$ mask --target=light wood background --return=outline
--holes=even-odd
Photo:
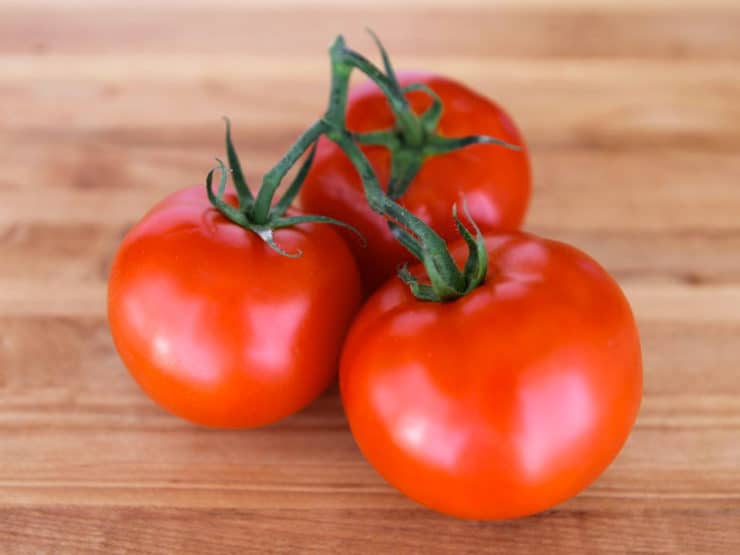
[[[733,0],[390,1],[355,3],[340,0],[256,2],[0,0],[0,553],[548,553],[740,553],[740,2]],[[532,146],[535,193],[527,228],[568,241],[590,252],[617,277],[634,305],[643,340],[646,373],[644,405],[630,441],[610,469],[584,493],[545,514],[513,522],[489,523],[458,521],[422,509],[385,484],[362,458],[348,432],[335,388],[302,413],[270,428],[240,433],[200,430],[160,411],[135,387],[114,352],[106,323],[104,302],[108,265],[125,230],[154,202],[179,187],[201,182],[214,157],[223,153],[221,114],[230,114],[249,176],[254,181],[322,110],[327,92],[326,48],[337,32],[344,32],[352,44],[371,53],[366,24],[380,33],[400,67],[429,69],[462,79],[508,106]]]

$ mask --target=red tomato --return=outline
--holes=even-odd
[[[512,518],[539,512],[571,497],[599,476],[619,452],[635,421],[641,399],[642,373],[639,338],[631,310],[617,283],[594,261],[571,246],[518,233],[485,236],[491,262],[487,282],[463,298],[445,303],[419,302],[399,279],[390,280],[368,300],[353,325],[345,345],[340,370],[341,394],[353,435],[365,456],[390,483],[418,502],[447,514],[478,519]],[[456,243],[455,257],[459,259],[465,245]]]
[[[108,304],[111,331],[122,360],[138,383],[156,402],[174,414],[203,425],[228,428],[254,427],[275,421],[304,407],[323,391],[335,375],[343,338],[361,299],[360,278],[351,253],[339,235],[327,225],[307,224],[275,231],[275,241],[288,252],[303,252],[299,259],[278,255],[255,234],[228,221],[210,204],[202,186],[178,191],[159,204],[127,235],[114,261],[109,283]],[[235,195],[227,193],[226,200],[235,206]]]
[[[530,173],[527,153],[522,138],[510,117],[497,105],[460,84],[443,77],[407,72],[398,77],[402,87],[411,83],[424,83],[439,95],[444,107],[438,130],[439,134],[450,138],[482,133],[523,147],[524,151],[515,151],[496,145],[482,144],[427,158],[413,181],[398,202],[423,220],[448,241],[459,238],[450,211],[455,202],[461,206],[464,198],[473,218],[482,230],[513,230],[521,226],[530,196]],[[366,201],[359,175],[350,161],[335,144],[322,136],[312,168],[299,195],[302,206],[307,212],[325,214],[355,226],[367,238],[367,248],[362,247],[356,237],[344,232],[359,263],[366,291],[371,291],[395,273],[399,263],[413,260],[390,232],[385,219],[371,210]],[[393,127],[394,118],[384,95],[373,82],[367,82],[351,92],[347,113],[347,128],[354,132],[375,131]],[[364,149],[381,183],[387,187],[390,167],[389,151],[385,147],[365,145]],[[422,113],[431,105],[431,98],[421,91],[407,94],[414,113]]]

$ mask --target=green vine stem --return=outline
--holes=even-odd
[[[346,129],[345,110],[349,80],[352,68],[357,68],[367,74],[371,72],[379,81],[387,78],[378,70],[374,71],[365,64],[357,65],[358,55],[346,48],[344,40],[340,35],[330,49],[332,80],[330,106],[323,120],[326,126],[325,135],[342,149],[356,168],[361,178],[367,200],[371,208],[388,219],[391,230],[404,247],[424,265],[430,283],[422,283],[404,267],[399,271],[399,277],[408,284],[413,294],[421,300],[438,302],[452,300],[465,295],[484,282],[488,267],[488,257],[482,235],[464,207],[467,219],[471,222],[475,235],[468,230],[459,218],[455,206],[452,210],[457,227],[468,247],[468,257],[462,271],[455,263],[444,240],[431,228],[419,218],[400,205],[383,190],[369,161],[360,147],[357,136]],[[342,109],[331,109],[338,106]]]
[[[446,138],[435,133],[443,107],[437,95],[423,84],[413,84],[403,88],[399,85],[387,54],[377,38],[373,35],[381,51],[385,68],[385,73],[359,54],[347,48],[343,37],[338,36],[330,49],[331,69],[330,97],[324,116],[304,131],[285,155],[264,177],[256,198],[251,192],[242,170],[240,161],[232,141],[230,121],[226,118],[226,148],[230,171],[221,160],[206,176],[206,189],[211,203],[229,220],[255,233],[277,252],[286,256],[300,256],[301,252],[287,253],[274,241],[273,230],[309,222],[330,223],[348,228],[362,237],[356,229],[346,223],[321,215],[286,216],[287,211],[303,183],[312,163],[318,139],[323,135],[338,145],[345,153],[359,172],[367,200],[371,208],[388,219],[390,229],[401,244],[423,263],[430,283],[423,283],[405,267],[400,269],[399,276],[419,299],[438,302],[451,300],[465,295],[484,282],[489,265],[483,236],[464,206],[464,211],[473,233],[462,223],[454,206],[452,212],[457,228],[468,247],[468,256],[462,270],[457,266],[442,238],[419,218],[393,200],[401,195],[427,156],[451,151],[471,144],[492,143],[513,148],[517,147],[491,137],[477,136]],[[397,122],[396,129],[364,134],[353,134],[346,127],[346,110],[350,76],[355,68],[372,78],[386,95]],[[360,144],[382,144],[393,148],[397,158],[394,162],[389,192],[383,190],[371,165],[361,148]],[[417,116],[410,108],[404,94],[413,90],[423,90],[433,98],[432,106],[423,114]],[[292,182],[277,202],[273,202],[283,178],[307,154]],[[223,200],[229,173],[237,193],[238,201],[236,208]],[[215,191],[213,182],[216,171],[221,174]]]

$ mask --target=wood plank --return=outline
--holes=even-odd
[[[263,0],[262,5],[225,3],[214,6],[204,2],[177,4],[176,8],[164,3],[109,3],[100,5],[65,2],[64,7],[44,5],[11,5],[0,7],[0,52],[49,53],[95,53],[116,51],[160,53],[175,50],[180,57],[194,53],[240,53],[289,56],[323,48],[339,32],[346,33],[367,52],[374,49],[363,31],[365,25],[378,31],[393,54],[421,53],[429,58],[447,54],[451,48],[457,53],[486,59],[510,56],[548,58],[579,57],[625,57],[738,59],[740,51],[736,30],[740,22],[740,10],[734,2],[702,3],[701,10],[685,0],[679,8],[668,2],[624,2],[615,8],[616,3],[581,2],[537,4],[530,2],[469,3],[465,9],[445,3],[410,6],[403,3],[354,5],[344,3],[271,6]],[[280,41],[274,40],[275,20],[279,17]],[[304,24],[308,17],[312,22],[310,33]],[[176,9],[178,25],[170,24]]]
[[[309,512],[287,509],[258,511],[221,509],[204,510],[153,508],[144,509],[71,507],[61,515],[52,508],[0,510],[0,517],[10,525],[0,540],[11,546],[29,546],[48,551],[61,548],[68,552],[89,552],[184,553],[204,553],[216,551],[231,553],[292,553],[315,552],[340,553],[460,553],[527,554],[538,549],[550,552],[575,553],[579,552],[668,554],[681,553],[732,553],[738,546],[737,539],[722,524],[738,516],[737,507],[723,506],[708,509],[701,507],[670,511],[665,505],[643,500],[621,510],[604,509],[594,513],[587,526],[583,526],[585,511],[556,512],[530,519],[500,523],[463,522],[431,514],[419,509],[354,509],[320,508]],[[213,523],[209,533],[203,533],[203,520]],[[430,541],[429,530],[434,530],[434,540]]]
[[[733,323],[740,322],[740,285],[712,285],[700,286],[683,284],[641,283],[627,283],[623,287],[637,315],[647,321],[687,321]],[[102,315],[105,311],[106,287],[104,283],[70,283],[31,279],[23,280],[0,280],[0,310],[7,315],[64,315],[77,316]]]
[[[640,7],[647,9],[664,8],[679,8],[683,10],[703,11],[714,8],[722,8],[728,10],[739,8],[734,0],[705,0],[698,4],[695,0],[562,0],[555,2],[548,0],[459,0],[453,6],[468,10],[472,8],[487,8],[494,11],[504,7],[539,8],[547,7],[551,11],[571,11],[584,8],[599,9],[612,13],[624,10],[630,11]],[[349,3],[345,0],[322,0],[318,3],[314,0],[158,0],[156,4],[134,0],[124,5],[116,0],[67,0],[65,7],[84,8],[97,7],[139,9],[143,5],[150,7],[161,6],[161,9],[167,9],[174,5],[184,9],[201,8],[205,6],[224,7],[247,11],[273,9],[281,13],[285,8],[330,7],[340,4],[357,9],[362,7],[362,2]],[[391,0],[379,0],[370,6],[391,6],[398,11],[416,10],[420,6],[440,6],[449,8],[450,4],[449,0],[408,0],[402,4]],[[10,8],[51,8],[57,5],[56,0],[6,0],[4,6]]]
[[[464,10],[485,8],[494,11],[504,8],[518,7],[527,9],[548,7],[548,11],[560,11],[569,12],[586,8],[614,13],[642,8],[648,10],[663,8],[669,8],[693,11],[703,11],[719,8],[726,10],[738,9],[737,3],[733,0],[705,0],[698,4],[695,0],[562,0],[555,2],[548,0],[459,0],[453,5]],[[322,0],[318,3],[314,0],[158,0],[156,4],[136,0],[122,5],[118,0],[68,0],[64,6],[70,8],[93,8],[141,9],[142,5],[152,8],[168,9],[174,5],[183,9],[202,8],[208,6],[248,11],[261,11],[270,9],[281,12],[287,7],[295,8],[322,7],[332,8],[338,4],[357,9],[362,8],[362,2],[349,3],[345,0]],[[450,0],[408,0],[402,4],[391,0],[378,0],[370,6],[392,7],[399,11],[417,10],[419,6],[450,7]],[[56,0],[6,0],[3,7],[16,9],[29,8],[50,8],[57,7]]]
[[[363,506],[406,505],[410,501],[386,485],[362,457],[343,421],[340,404],[332,393],[332,426],[316,425],[315,407],[267,429],[233,432],[199,429],[170,417],[171,423],[153,425],[163,417],[147,417],[148,407],[136,418],[126,416],[127,409],[120,409],[127,424],[108,424],[113,418],[102,416],[106,426],[84,425],[82,415],[51,427],[30,425],[26,428],[3,426],[5,459],[0,466],[1,504],[25,505],[62,505],[66,504],[227,507],[256,508],[263,506],[305,508],[329,504],[358,508]],[[587,499],[613,497],[623,502],[646,495],[668,499],[736,499],[740,504],[740,482],[736,480],[740,443],[736,441],[740,432],[740,404],[736,399],[716,398],[728,416],[697,425],[681,415],[675,422],[667,411],[657,416],[650,395],[645,398],[645,425],[642,414],[624,450],[600,479],[579,496]],[[668,401],[677,414],[685,407],[680,396]],[[150,460],[141,457],[143,453],[157,454]]]
[[[220,55],[195,57],[95,55],[79,56],[3,56],[0,86],[6,100],[5,115],[0,126],[0,141],[21,144],[27,141],[59,144],[69,140],[111,141],[143,146],[158,142],[190,145],[201,136],[220,142],[220,114],[230,114],[245,135],[261,136],[278,130],[294,136],[321,112],[326,101],[328,72],[322,50],[308,57],[275,63],[273,59],[252,55]],[[607,60],[568,59],[555,61],[483,60],[453,56],[436,58],[432,61],[400,56],[398,66],[422,68],[459,78],[478,90],[491,94],[513,114],[533,146],[570,146],[653,149],[660,147],[699,148],[731,152],[740,144],[740,107],[735,100],[740,94],[740,75],[734,62]],[[231,68],[240,64],[251,69],[248,73],[234,73]]]
[[[593,150],[578,148],[552,149],[534,148],[532,154],[535,191],[526,227],[550,235],[559,231],[567,237],[592,231],[604,236],[630,228],[633,232],[698,234],[701,229],[711,237],[721,231],[728,237],[740,229],[740,204],[736,178],[740,173],[740,159],[729,154],[678,149],[638,151]],[[211,155],[219,155],[223,149],[220,137],[213,137],[209,144],[192,151],[169,147],[124,147],[116,145],[93,145],[89,139],[59,148],[53,145],[17,145],[13,157],[0,154],[0,162],[6,170],[0,177],[0,226],[5,229],[19,222],[28,222],[38,226],[60,226],[74,216],[76,225],[95,227],[103,223],[122,229],[136,221],[155,203],[174,190],[200,182],[213,163]],[[254,184],[259,182],[261,173],[258,168],[267,168],[278,156],[273,149],[268,155],[248,140],[242,146],[248,178]]]

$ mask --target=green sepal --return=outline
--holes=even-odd
[[[388,79],[395,89],[400,89],[400,85],[397,78],[389,56],[385,48],[379,38],[373,30],[369,28],[366,28],[367,32],[370,34],[378,49],[381,55],[386,75]]]
[[[271,216],[282,216],[288,209],[299,192],[312,165],[315,155],[318,143],[314,142],[308,155],[302,164],[298,172],[288,188],[278,202],[274,205],[270,211]]]
[[[468,247],[468,256],[463,271],[466,281],[465,293],[471,291],[484,282],[487,274],[488,266],[488,255],[484,238],[479,228],[467,209],[467,203],[463,200],[463,210],[467,220],[469,221],[475,232],[475,236],[472,235],[459,218],[457,212],[457,205],[453,206],[453,216],[457,229],[465,241]]]
[[[436,135],[429,139],[423,149],[425,156],[430,156],[448,153],[469,146],[477,144],[492,144],[504,147],[514,151],[520,151],[521,147],[496,138],[485,135],[472,135],[461,137],[444,137]]]
[[[418,116],[423,128],[428,136],[435,134],[437,128],[443,111],[443,104],[438,94],[426,84],[420,83],[414,83],[402,88],[403,94],[414,91],[422,91],[432,98],[432,105],[422,114]]]
[[[407,285],[408,285],[414,297],[420,300],[432,302],[440,302],[437,294],[431,286],[426,284],[422,284],[410,272],[406,264],[403,264],[398,271],[398,277]]]
[[[231,170],[232,178],[239,200],[239,209],[247,213],[251,210],[254,200],[253,196],[244,177],[240,161],[232,140],[231,133],[231,123],[229,117],[224,117],[226,128],[226,147],[229,166]]]
[[[317,215],[298,215],[292,216],[279,217],[272,220],[270,225],[274,229],[289,227],[304,223],[323,223],[335,225],[347,229],[355,234],[359,239],[364,247],[367,245],[367,240],[357,228],[345,222],[327,216]]]
[[[206,187],[207,195],[211,204],[215,207],[226,217],[235,223],[244,227],[249,225],[246,215],[236,208],[227,203],[222,199],[225,189],[227,180],[228,170],[220,159],[216,159],[219,165],[208,172],[206,179]],[[220,172],[220,180],[217,195],[213,190],[213,176],[216,171]]]

